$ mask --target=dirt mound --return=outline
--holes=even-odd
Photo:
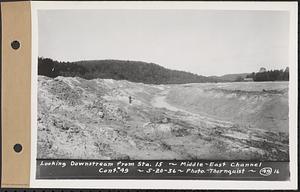
[[[287,95],[283,85],[280,89],[266,89],[265,85],[259,84],[259,88],[241,89],[236,89],[237,84],[199,84],[177,85],[151,85],[106,79],[87,80],[76,77],[61,77],[51,78],[38,76],[38,138],[37,149],[38,158],[75,159],[225,159],[288,160],[288,132],[282,132],[283,127],[287,129]]]
[[[223,87],[215,88],[211,88],[210,85],[196,88],[192,87],[183,87],[179,86],[172,89],[167,96],[167,102],[182,109],[196,113],[232,121],[243,126],[283,132],[288,132],[288,89],[280,87],[281,88],[276,89],[276,83],[271,89],[264,89],[247,91],[242,88],[238,89],[238,87],[234,90]]]

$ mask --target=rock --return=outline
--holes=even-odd
[[[166,117],[162,119],[161,122],[164,123],[169,123],[170,119]]]
[[[101,118],[104,118],[104,113],[101,111],[99,111],[97,115]]]
[[[71,129],[67,126],[64,126],[63,125],[62,130],[68,130]]]

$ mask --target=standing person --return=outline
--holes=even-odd
[[[130,105],[132,102],[132,98],[133,97],[129,96],[129,101]]]

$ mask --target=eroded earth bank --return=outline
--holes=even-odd
[[[37,153],[39,158],[74,159],[147,159],[192,160],[199,159],[270,160],[279,161],[288,159],[288,82],[248,83],[214,83],[171,85],[149,85],[141,83],[103,79],[86,80],[76,77],[62,77],[50,78],[43,76],[38,76],[38,128],[37,132],[38,138]],[[131,96],[132,102],[128,102]]]

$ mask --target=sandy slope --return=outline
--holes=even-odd
[[[215,117],[219,119],[229,120],[244,126],[279,132],[288,132],[288,86],[287,82],[265,82],[251,83],[234,83],[212,84],[185,85],[173,87],[167,95],[167,102],[182,109],[199,114]]]
[[[166,102],[166,97],[168,93],[168,89],[167,91],[163,91],[158,94],[156,94],[153,98],[151,102],[151,105],[156,108],[164,108],[171,111],[179,111],[183,112],[188,113],[188,111],[179,108],[169,104],[169,103]]]
[[[251,113],[244,113],[245,108],[234,107],[240,98],[235,98],[230,91],[230,85],[221,88],[216,85],[205,84],[185,85],[148,85],[123,81],[97,79],[93,80],[85,80],[80,78],[60,77],[53,79],[39,75],[38,110],[38,158],[72,158],[95,159],[249,159],[272,160],[288,160],[288,135],[286,131],[278,129],[271,129],[262,125],[272,123],[286,125],[274,112],[267,114],[272,118],[259,118],[255,121],[251,120],[261,113],[261,106],[265,105],[273,107],[272,100],[275,95],[281,99],[286,97],[285,93],[273,92],[259,93],[262,91],[255,91],[268,99],[258,102],[248,109]],[[218,108],[223,112],[227,110],[222,105],[228,103],[235,111],[230,113],[246,115],[246,120],[239,121],[240,115],[222,115],[223,113],[213,113]],[[243,99],[244,105],[254,100]],[[129,103],[129,96],[133,97],[133,103]],[[221,100],[227,96],[229,100]],[[244,92],[238,92],[243,97]],[[282,102],[282,107],[288,103]],[[221,89],[223,96],[219,93]],[[278,103],[278,99],[273,101]]]

